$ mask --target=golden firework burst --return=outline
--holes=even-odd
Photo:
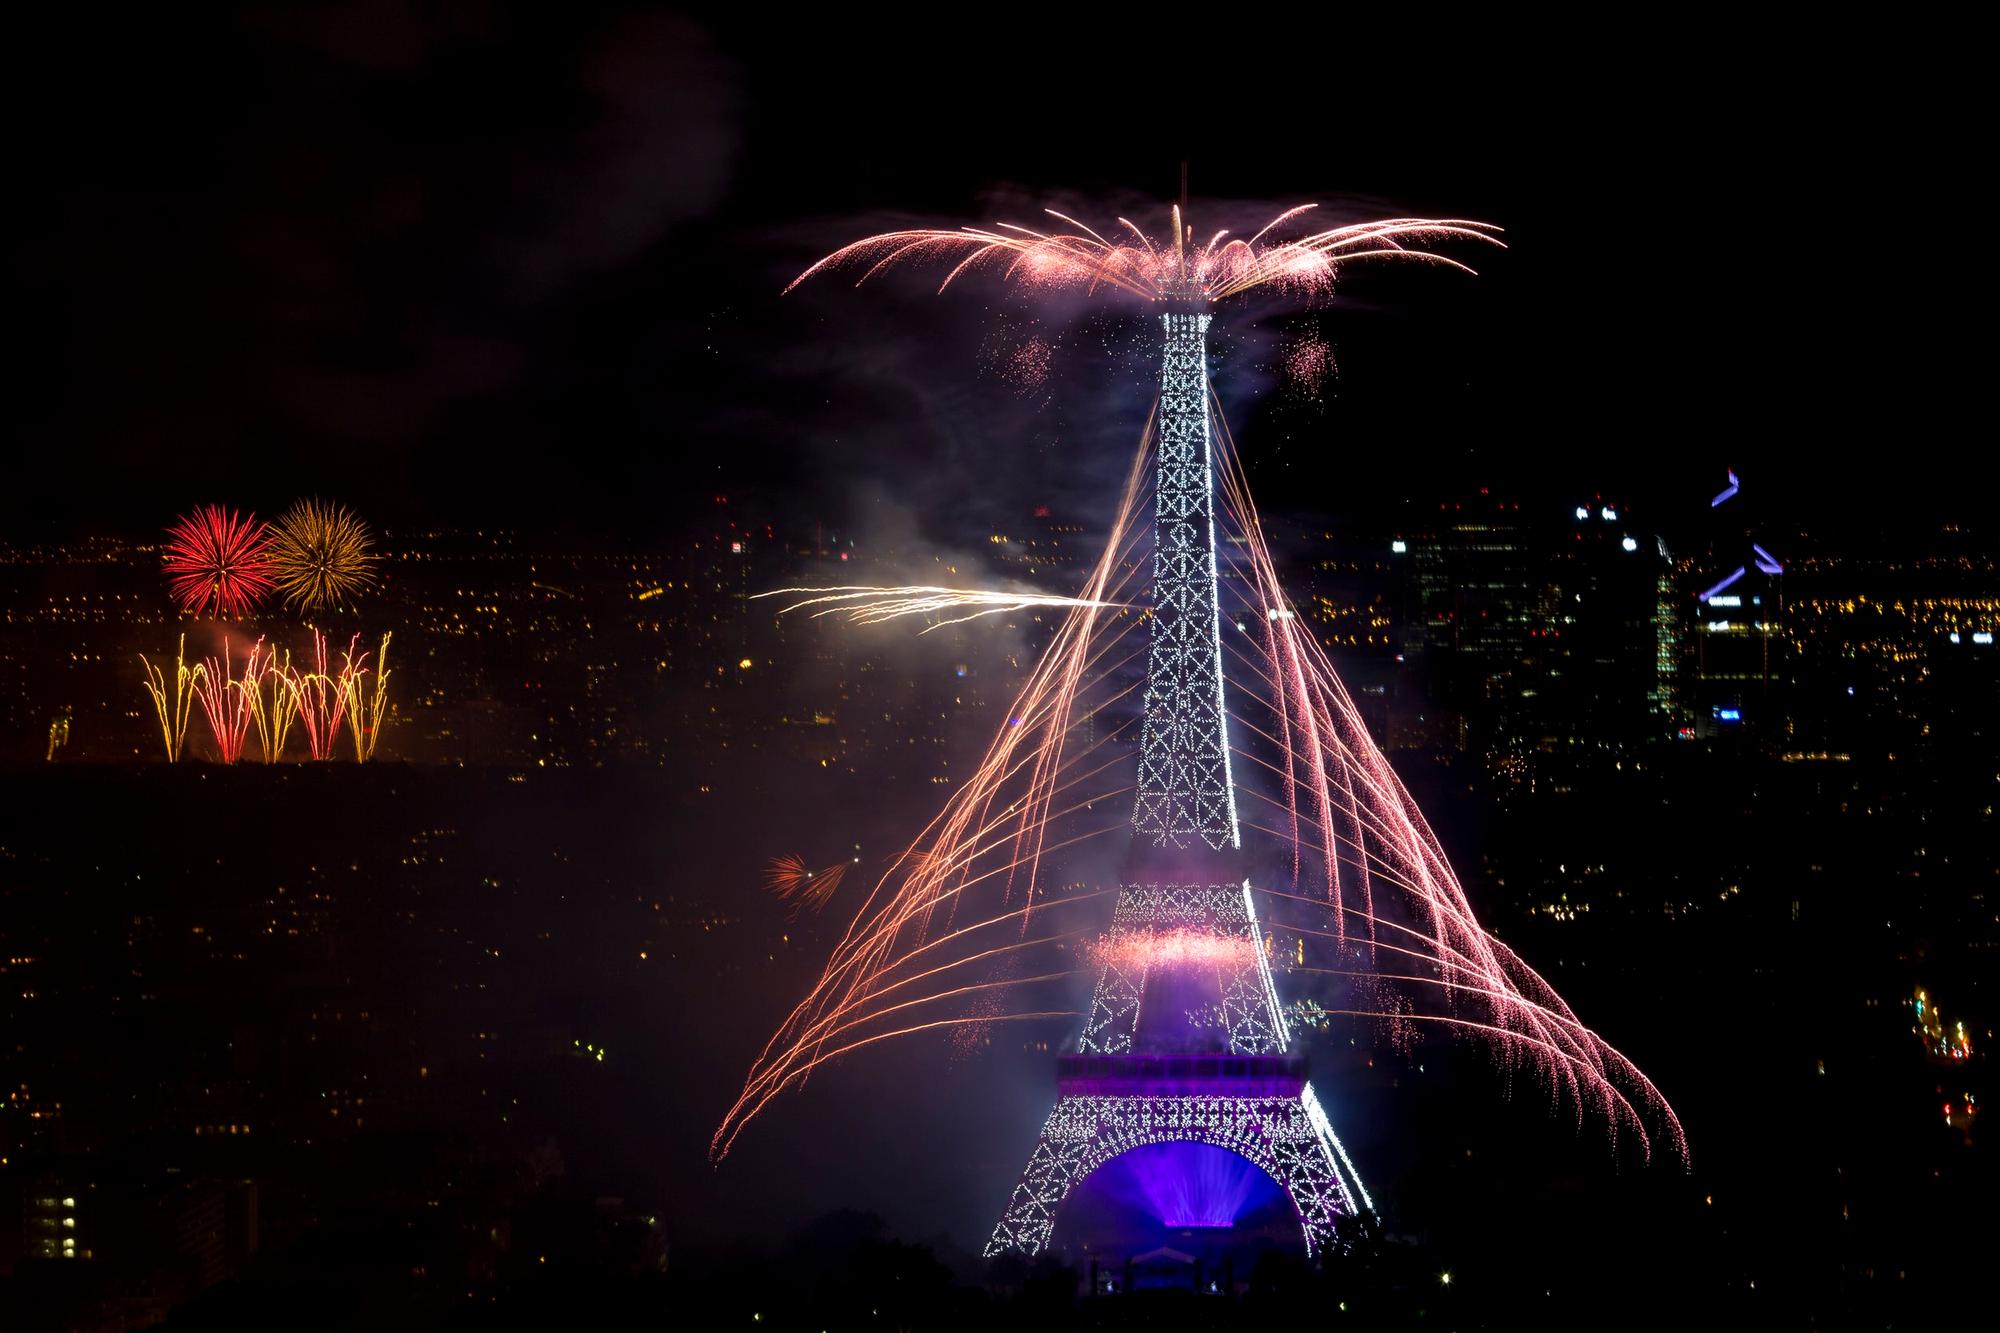
[[[366,525],[346,507],[314,499],[298,501],[275,523],[270,555],[280,593],[288,606],[304,610],[341,607],[376,582],[373,538]]]

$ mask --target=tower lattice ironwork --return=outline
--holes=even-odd
[[[1165,339],[1157,430],[1152,615],[1132,853],[1109,928],[1100,941],[1102,963],[1077,1053],[1059,1058],[1057,1099],[985,1253],[1037,1253],[1050,1244],[1057,1212],[1072,1190],[1101,1165],[1134,1148],[1169,1142],[1201,1143],[1238,1153],[1285,1189],[1300,1217],[1308,1254],[1339,1243],[1339,1224],[1374,1208],[1310,1083],[1305,1058],[1295,1053],[1274,987],[1248,879],[1243,877],[1224,699],[1206,352],[1207,312],[1190,300],[1162,314]]]

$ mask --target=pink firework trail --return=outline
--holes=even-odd
[[[1152,237],[1123,217],[1105,234],[1061,213],[1046,211],[1061,227],[1033,229],[1006,222],[991,228],[915,229],[878,234],[844,246],[806,269],[786,290],[828,270],[860,270],[856,286],[889,269],[926,263],[950,263],[939,291],[967,273],[992,270],[1010,282],[1034,289],[1094,292],[1116,289],[1148,301],[1179,297],[1218,301],[1259,288],[1272,288],[1297,299],[1329,296],[1340,266],[1366,260],[1406,259],[1473,271],[1461,261],[1418,246],[1451,239],[1499,245],[1497,226],[1464,219],[1391,218],[1315,231],[1285,239],[1272,239],[1292,227],[1304,231],[1302,220],[1317,206],[1305,205],[1282,212],[1247,239],[1218,230],[1202,245],[1176,205],[1166,237]]]
[[[1127,932],[1090,950],[1094,958],[1134,974],[1143,975],[1155,967],[1195,966],[1220,968],[1237,966],[1254,961],[1254,948],[1247,938],[1218,935],[1211,931],[1173,930]]]
[[[337,673],[331,671],[325,635],[314,628],[312,671],[289,670],[285,680],[299,724],[306,735],[311,759],[324,761],[332,758],[347,711],[350,696],[349,681],[356,671],[365,671],[365,652],[357,659],[352,652],[358,641],[358,633],[351,641],[341,670]]]
[[[1631,1127],[1648,1153],[1656,1133],[1685,1161],[1685,1133],[1667,1100],[1633,1063],[1582,1023],[1546,980],[1478,922],[1469,901],[1417,805],[1373,740],[1332,664],[1283,593],[1219,403],[1212,403],[1226,509],[1248,558],[1236,571],[1252,591],[1250,611],[1262,632],[1262,653],[1244,660],[1231,718],[1276,746],[1279,760],[1241,746],[1235,752],[1279,776],[1282,799],[1270,803],[1277,827],[1244,821],[1284,839],[1292,847],[1296,895],[1276,894],[1330,906],[1333,937],[1343,956],[1362,961],[1356,974],[1392,983],[1409,998],[1407,1008],[1353,1011],[1393,1022],[1430,1022],[1488,1038],[1505,1057],[1522,1059],[1540,1071],[1556,1094],[1598,1111],[1612,1128]],[[1257,799],[1255,783],[1238,788]]]
[[[1102,660],[1119,645],[1112,607],[1138,568],[1142,486],[1151,452],[1150,424],[1125,485],[1105,551],[1008,710],[1008,719],[969,778],[865,898],[820,978],[767,1043],[710,1144],[716,1160],[772,1098],[830,1059],[874,1043],[924,1031],[954,1032],[1005,1022],[1076,1016],[1069,1008],[1018,1007],[1013,998],[1069,979],[1077,963],[1058,951],[1089,933],[1089,917],[1075,911],[1112,891],[1054,895],[1038,880],[1042,854],[1124,828],[1118,788],[1104,790],[1103,775],[1120,761],[1096,753],[1120,736],[1120,728],[1103,726],[1089,746],[1068,748],[1087,682],[1116,675]],[[1094,828],[1066,832],[1051,845],[1050,826],[1101,806]],[[1021,953],[1048,960],[1042,968],[1007,967]],[[1126,651],[1114,666],[1127,667],[1143,647]],[[1091,701],[1092,709],[1117,700],[1117,692]],[[1000,980],[968,980],[974,967]]]
[[[1154,421],[1148,419],[1104,552],[1011,705],[1006,722],[974,772],[862,903],[819,980],[766,1043],[710,1144],[718,1161],[773,1098],[839,1056],[901,1036],[1075,1016],[1048,1003],[1091,959],[1109,889],[1075,891],[1048,883],[1043,858],[1130,828],[1131,761],[1115,750],[1131,711],[1106,713],[1135,689],[1134,668],[1146,652],[1145,620],[1122,608],[1143,566]],[[1222,546],[1244,605],[1230,620],[1246,628],[1227,639],[1232,751],[1270,782],[1239,784],[1246,822],[1290,848],[1292,882],[1263,894],[1325,924],[1291,930],[1333,950],[1331,964],[1295,971],[1350,978],[1360,999],[1351,1007],[1322,1011],[1375,1021],[1400,1038],[1424,1026],[1488,1042],[1503,1061],[1539,1072],[1554,1097],[1598,1114],[1613,1136],[1629,1129],[1648,1154],[1658,1139],[1684,1160],[1685,1138],[1671,1108],[1634,1064],[1582,1024],[1546,981],[1480,924],[1420,811],[1370,737],[1330,662],[1285,597],[1218,404],[1212,404],[1226,522],[1238,539]],[[1010,228],[896,232],[844,247],[800,276],[859,266],[861,282],[900,263],[951,261],[944,285],[980,267],[1034,288],[1120,291],[1146,299],[1219,299],[1263,287],[1307,298],[1325,294],[1340,263],[1370,256],[1464,265],[1410,245],[1454,238],[1497,244],[1490,225],[1456,220],[1394,219],[1266,242],[1306,211],[1288,211],[1244,242],[1221,235],[1198,247],[1176,209],[1167,241],[1146,238],[1127,222],[1119,243],[1063,217],[1071,232]],[[1194,944],[1143,936],[1099,945],[1173,954]]]
[[[208,720],[220,762],[233,765],[240,758],[246,737],[255,716],[257,704],[255,694],[262,669],[263,639],[257,640],[246,657],[241,678],[233,674],[229,642],[225,638],[222,658],[210,657],[205,660],[200,678],[192,686]]]

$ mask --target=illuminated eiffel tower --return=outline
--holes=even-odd
[[[1206,357],[1207,303],[1194,296],[1167,301],[1157,443],[1153,609],[1132,851],[1101,952],[1103,960],[1078,1053],[1058,1059],[1058,1097],[985,1253],[1038,1253],[1049,1244],[1063,1200],[1097,1168],[1133,1149],[1168,1143],[1205,1144],[1246,1158],[1285,1190],[1298,1214],[1309,1255],[1340,1244],[1340,1221],[1373,1212],[1372,1204],[1308,1080],[1307,1060],[1295,1053],[1277,998],[1241,854],[1224,707]]]

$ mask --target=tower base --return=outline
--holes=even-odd
[[[1372,1214],[1372,1205],[1298,1061],[1281,1057],[1186,1058],[1166,1060],[1073,1057],[1065,1062],[1064,1088],[1048,1118],[1007,1207],[983,1252],[989,1257],[1007,1253],[1038,1254],[1049,1245],[1057,1212],[1069,1194],[1100,1166],[1136,1147],[1173,1142],[1202,1143],[1232,1152],[1254,1164],[1287,1192],[1301,1220],[1308,1256],[1340,1246],[1340,1220]],[[1210,1092],[1186,1091],[1191,1079],[1223,1085]],[[1122,1090],[1086,1090],[1091,1084],[1130,1084]]]

